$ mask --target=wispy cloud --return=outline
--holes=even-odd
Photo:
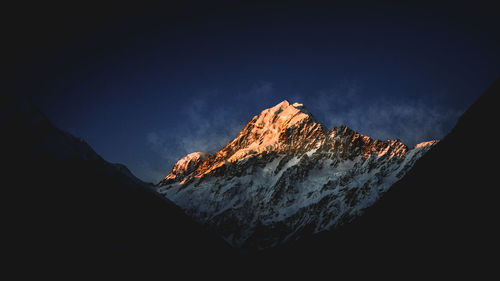
[[[378,99],[360,93],[360,87],[353,82],[345,83],[333,89],[320,91],[307,105],[311,112],[315,115],[329,127],[344,124],[361,133],[377,139],[393,139],[398,138],[410,146],[423,141],[443,138],[453,126],[463,111],[447,107],[441,104],[438,99],[425,101],[407,98],[403,99]]]
[[[291,101],[304,103],[313,114],[329,128],[344,124],[361,133],[377,139],[391,139],[398,138],[410,146],[423,141],[442,138],[447,134],[463,111],[454,109],[441,105],[437,99],[434,101],[410,99],[378,99],[366,94],[356,82],[346,81],[332,88],[317,91],[311,95],[296,94],[287,98]],[[176,126],[168,128],[162,128],[148,133],[145,137],[147,145],[161,158],[161,164],[142,163],[143,177],[156,182],[166,175],[176,161],[190,152],[201,151],[213,153],[220,149],[237,134],[252,117],[248,112],[241,112],[241,105],[251,108],[258,108],[257,112],[274,105],[278,96],[282,96],[277,91],[274,84],[269,82],[260,82],[255,84],[251,88],[231,96],[224,106],[214,103],[221,98],[207,98],[219,95],[216,91],[207,93],[205,98],[198,98],[190,100],[185,106],[177,109],[183,121]]]
[[[231,101],[232,107],[222,107],[214,103],[209,97],[217,96],[218,92],[214,91],[205,94],[206,98],[199,98],[193,99],[186,103],[186,106],[177,109],[182,118],[183,122],[177,126],[169,128],[164,128],[149,132],[146,136],[146,144],[164,160],[158,169],[146,163],[142,167],[145,171],[141,174],[148,175],[148,179],[156,182],[164,176],[177,160],[189,153],[199,151],[214,153],[236,136],[252,116],[243,116],[238,110],[239,105],[244,104],[247,106],[262,107],[261,103],[265,103],[271,101],[273,90],[273,84],[268,82],[260,82],[253,85],[250,89],[236,94],[231,97]]]

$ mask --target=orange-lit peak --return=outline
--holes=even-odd
[[[419,148],[431,146],[436,144],[440,141],[438,140],[432,140],[430,141],[422,142],[418,144],[415,145],[414,148]]]
[[[276,105],[275,107],[286,107],[290,105],[290,102],[289,101],[285,99],[286,100],[284,100]]]

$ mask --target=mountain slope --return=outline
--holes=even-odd
[[[134,177],[124,165],[108,163],[94,152],[88,144],[56,128],[34,106],[11,99],[2,105],[2,127],[6,136],[2,139],[2,146],[5,150],[4,160],[8,165],[3,177],[3,198],[9,200],[5,206],[9,215],[5,228],[9,243],[9,262],[41,272],[59,273],[71,269],[79,273],[92,272],[98,268],[110,269],[112,265],[119,267],[122,272],[144,265],[149,266],[155,263],[167,264],[179,268],[185,265],[184,260],[195,256],[215,262],[214,251],[231,257],[232,251],[226,243],[190,219],[175,205],[161,196],[149,185]]]
[[[362,210],[372,204],[413,166],[415,161],[434,145],[435,141],[421,143],[411,150],[399,140],[378,141],[360,134],[343,125],[328,130],[301,104],[284,101],[252,118],[235,139],[213,155],[207,156],[204,161],[192,160],[191,154],[180,160],[169,175],[157,185],[159,191],[182,208],[192,217],[216,231],[232,245],[247,250],[265,249],[292,240],[339,226],[361,214]],[[183,177],[176,178],[177,173]],[[185,170],[179,171],[185,165]]]
[[[495,114],[498,103],[496,96],[500,95],[500,79],[497,79],[473,105],[462,116],[453,130],[431,150],[415,163],[412,169],[360,217],[344,227],[259,253],[247,258],[263,267],[272,262],[276,268],[293,267],[323,269],[323,271],[346,271],[353,274],[393,276],[448,277],[489,277],[497,275],[497,254],[500,249],[499,244],[498,218],[499,210],[497,191],[498,182],[496,160],[499,154],[494,145],[490,146],[488,140],[497,125]]]

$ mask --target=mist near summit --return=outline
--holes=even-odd
[[[102,5],[97,9],[82,6],[64,13],[42,3],[28,11],[22,7],[12,10],[12,27],[7,31],[4,83],[6,90],[25,97],[41,109],[56,126],[88,141],[97,152],[109,161],[126,164],[134,174],[149,182],[157,182],[181,156],[194,151],[215,152],[231,139],[259,112],[284,100],[303,103],[327,128],[343,124],[376,139],[398,138],[410,145],[426,139],[441,139],[453,126],[459,117],[500,73],[498,22],[495,6],[455,3],[405,3],[393,1],[375,3],[370,1],[340,2],[332,1],[319,6],[289,1],[284,5],[275,1],[217,4],[212,2],[194,1],[198,3],[165,3],[154,9],[123,2],[120,6]]]
[[[178,110],[183,119],[183,123],[147,133],[145,137],[148,147],[165,160],[159,167],[145,167],[137,171],[139,177],[156,183],[165,176],[165,171],[170,170],[178,159],[192,152],[204,152],[213,153],[221,148],[237,134],[256,113],[245,109],[249,107],[263,109],[273,105],[277,99],[284,97],[292,102],[303,103],[319,121],[329,128],[336,126],[345,125],[364,134],[380,140],[399,139],[411,147],[420,142],[432,139],[440,139],[448,133],[464,110],[446,106],[441,103],[443,98],[436,94],[432,100],[402,97],[397,99],[372,95],[358,83],[351,81],[341,81],[334,87],[317,91],[310,95],[303,93],[292,93],[288,99],[276,83],[266,82],[257,83],[245,91],[240,91],[223,104],[218,103],[213,97],[197,97]],[[211,95],[217,95],[217,91],[212,91]]]

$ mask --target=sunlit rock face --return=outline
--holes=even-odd
[[[233,246],[252,250],[268,248],[303,236],[337,227],[361,214],[362,210],[371,205],[412,167],[416,160],[432,147],[437,141],[421,143],[410,149],[399,140],[375,140],[358,133],[344,125],[328,129],[318,122],[302,104],[284,101],[252,118],[235,139],[213,155],[203,154],[189,155],[179,160],[169,175],[158,184],[158,191],[181,207],[192,217],[216,231]]]
[[[174,166],[172,170],[160,183],[162,185],[182,181],[185,177],[189,176],[193,172],[194,172],[199,165],[201,163],[208,158],[211,154],[204,152],[193,152],[180,159]]]

